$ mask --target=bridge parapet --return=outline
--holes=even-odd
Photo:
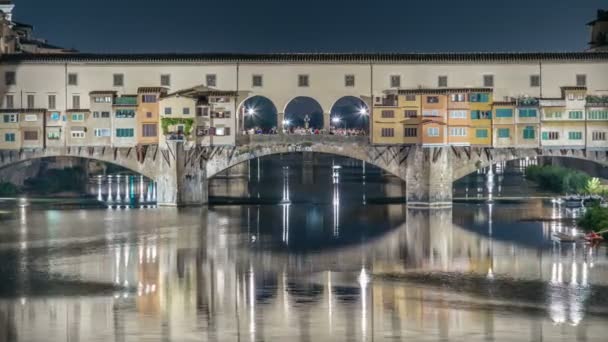
[[[246,145],[280,145],[314,143],[348,144],[350,143],[361,144],[369,144],[369,136],[353,136],[331,135],[326,134],[310,135],[286,134],[277,134],[275,135],[245,135],[237,137],[237,145],[241,146]]]

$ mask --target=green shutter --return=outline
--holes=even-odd
[[[523,138],[526,139],[535,139],[535,131],[533,127],[529,126],[527,126],[523,131]]]
[[[498,137],[501,138],[509,138],[510,136],[510,132],[509,128],[499,128],[498,131]]]
[[[501,109],[496,109],[496,117],[499,118],[508,118],[512,117],[513,113],[512,109],[506,108],[499,108]]]
[[[541,136],[542,138],[542,140],[547,140],[549,139],[549,135],[548,132],[542,132]]]
[[[476,132],[476,138],[487,138],[488,136],[488,130],[486,129],[477,129]]]

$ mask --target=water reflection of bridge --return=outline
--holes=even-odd
[[[304,339],[345,339],[368,340],[372,336],[453,337],[477,334],[486,338],[502,338],[507,330],[512,338],[529,339],[550,338],[559,331],[571,337],[582,334],[601,336],[601,325],[588,324],[564,330],[549,321],[577,324],[584,319],[592,323],[598,320],[594,313],[585,318],[585,289],[589,284],[606,285],[605,257],[582,255],[580,250],[565,250],[557,254],[549,248],[535,248],[480,235],[453,222],[451,210],[413,211],[397,205],[389,215],[407,215],[406,223],[370,242],[296,255],[256,248],[250,233],[233,231],[235,217],[243,217],[245,208],[226,207],[211,211],[195,210],[184,212],[162,210],[145,213],[157,217],[160,222],[180,222],[180,228],[150,230],[135,239],[108,239],[105,247],[86,255],[50,254],[47,271],[78,278],[134,286],[134,292],[118,292],[114,298],[99,297],[83,305],[76,297],[48,298],[29,298],[25,294],[22,300],[0,301],[1,325],[7,327],[13,325],[23,334],[20,338],[38,340],[55,336],[50,326],[67,326],[70,339],[90,339],[101,331],[113,334],[114,339],[121,340],[128,334],[157,334],[170,338],[182,340],[192,337],[192,332],[203,333],[210,339],[237,335],[246,340],[284,338],[295,333]],[[472,294],[413,283],[387,283],[371,277],[384,271],[396,274],[421,273],[452,274],[456,283],[462,275],[473,274],[496,279],[537,280],[545,289],[547,304],[479,298]],[[107,211],[119,223],[128,212]],[[491,229],[493,212],[488,212],[487,226]],[[104,265],[100,267],[80,267],[87,264]],[[239,233],[239,239],[227,238]],[[501,314],[511,309],[509,317]],[[133,310],[116,310],[119,306]]]

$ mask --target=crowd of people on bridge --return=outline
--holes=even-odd
[[[353,128],[349,129],[343,128],[330,127],[330,129],[308,128],[296,126],[291,126],[283,129],[283,134],[300,135],[328,135],[351,136],[363,136],[367,135],[367,131],[363,129]],[[244,135],[274,135],[279,133],[279,130],[275,127],[268,129],[264,129],[260,127],[254,127],[244,131]]]

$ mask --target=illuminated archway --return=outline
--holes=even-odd
[[[286,105],[285,110],[284,127],[288,129],[305,127],[308,122],[308,127],[315,129],[323,129],[323,110],[321,105],[313,98],[304,96],[300,96],[293,99]]]
[[[369,129],[369,109],[366,103],[358,97],[350,96],[344,96],[336,101],[332,107],[330,112],[331,122],[331,126],[335,128],[351,129],[362,130],[368,133]]]
[[[241,104],[240,109],[243,116],[243,127],[245,130],[258,129],[265,133],[267,133],[274,128],[278,127],[278,114],[276,107],[272,101],[266,97],[257,95],[247,99]]]

